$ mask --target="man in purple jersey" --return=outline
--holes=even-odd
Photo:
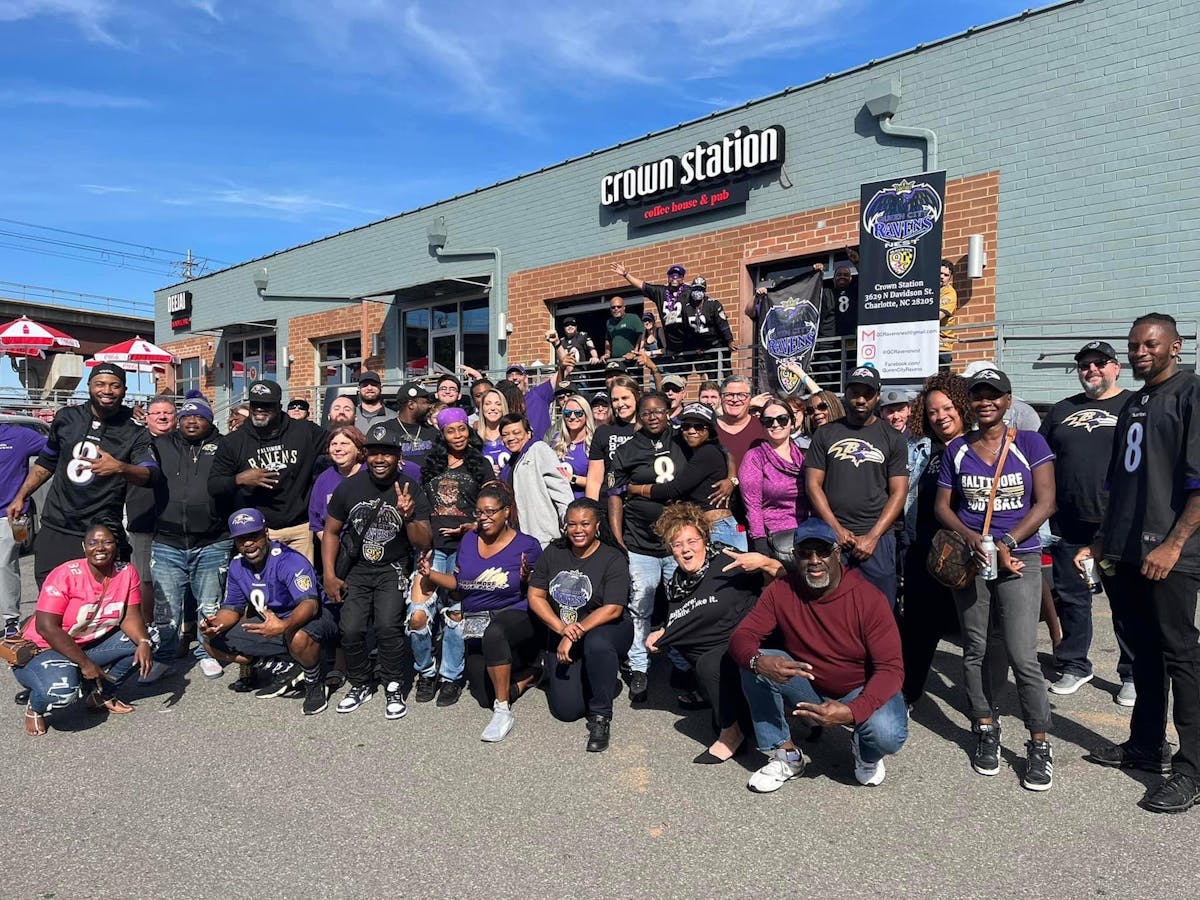
[[[316,715],[327,706],[326,690],[320,675],[321,643],[336,641],[338,629],[330,611],[324,607],[318,579],[307,557],[280,542],[269,540],[265,519],[256,509],[244,508],[230,515],[228,528],[238,554],[230,563],[224,603],[218,613],[201,621],[200,628],[210,654],[224,663],[237,662],[244,667],[242,677],[229,688],[242,693],[253,688],[258,669],[271,672],[271,683],[254,694],[261,699],[279,696],[298,686],[302,678],[304,689],[304,715]]]

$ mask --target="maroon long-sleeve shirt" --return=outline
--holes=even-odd
[[[903,681],[903,665],[899,632],[885,596],[857,570],[846,570],[837,588],[815,600],[802,600],[790,578],[775,580],[763,593],[749,614],[741,622],[730,637],[728,653],[741,667],[748,669],[751,657],[758,652],[763,641],[777,629],[782,638],[784,650],[797,661],[811,664],[815,691],[825,697],[839,698],[862,686],[863,692],[847,704],[860,724],[900,691]]]

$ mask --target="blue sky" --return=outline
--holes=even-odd
[[[693,118],[1021,11],[1029,0],[811,0],[799,4],[766,0],[699,0],[678,4],[635,2],[388,2],[384,0],[0,0],[0,122],[0,295],[12,296],[20,283],[151,302],[153,290],[173,282],[170,253],[150,252],[110,241],[192,252],[215,268],[356,226]],[[103,241],[35,228],[31,224],[102,237]]]

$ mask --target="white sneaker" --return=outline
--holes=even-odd
[[[168,664],[158,661],[154,661],[149,671],[144,675],[140,675],[138,679],[138,683],[145,684],[150,684],[156,682],[170,672],[171,668]]]
[[[481,735],[481,742],[500,742],[509,734],[515,724],[515,720],[510,708],[506,704],[504,707],[496,706],[491,719]]]
[[[210,657],[207,657],[200,660],[199,664],[199,668],[204,677],[212,679],[223,677],[223,667],[217,660]]]
[[[1137,694],[1135,684],[1131,681],[1124,681],[1114,699],[1117,704],[1126,707],[1132,707],[1136,704]]]
[[[868,763],[862,760],[860,753],[858,733],[856,731],[851,740],[851,746],[854,763],[854,771],[856,779],[863,786],[877,786],[884,781],[886,774],[885,766],[882,758],[874,763]]]
[[[805,767],[805,760],[798,749],[787,750],[779,747],[771,753],[768,763],[753,774],[748,781],[748,788],[755,793],[768,793],[776,791],[786,782],[801,775]]]

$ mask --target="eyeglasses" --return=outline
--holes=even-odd
[[[584,410],[565,409],[562,414],[565,419],[581,419],[585,417]]]
[[[477,508],[475,512],[476,519],[483,520],[489,520],[493,519],[508,507],[503,506],[495,509],[485,509]]]
[[[751,395],[747,392],[727,392],[722,394],[722,398],[728,400],[748,400]]]
[[[828,403],[824,402],[820,402],[812,406],[805,406],[804,411],[805,415],[810,415],[817,411],[824,412],[828,412],[830,408]]]
[[[773,416],[761,416],[761,422],[766,428],[779,427],[789,427],[792,423],[788,416],[783,415]]]
[[[1076,367],[1079,372],[1085,372],[1094,367],[1098,370],[1101,370],[1111,363],[1111,360],[1103,359],[1105,360],[1086,360],[1077,363]]]
[[[642,418],[648,418],[667,417],[667,409],[654,407],[641,410],[638,415]]]

